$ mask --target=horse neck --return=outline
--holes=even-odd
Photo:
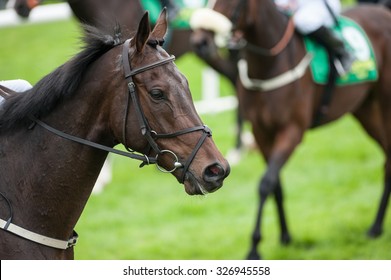
[[[284,33],[288,23],[288,19],[279,11],[272,0],[255,1],[249,0],[249,13],[252,20],[250,25],[249,25],[243,30],[245,39],[250,43],[262,49],[268,50],[275,46],[281,39]],[[275,62],[278,56],[268,56],[260,55],[254,52],[248,52],[247,57],[249,61],[258,61],[262,60],[262,64],[257,66],[264,69],[270,69],[271,65]]]
[[[105,152],[64,139],[46,130],[38,125],[31,129],[23,128],[7,138],[4,150],[9,151],[16,145],[20,147],[5,160],[0,158],[1,166],[6,173],[15,174],[13,178],[0,179],[1,191],[11,200],[14,214],[14,223],[35,232],[51,237],[65,240],[69,237],[86,204],[100,170],[107,155]],[[109,118],[100,112],[110,105],[101,100],[107,92],[105,92],[104,82],[99,83],[87,83],[79,88],[72,98],[59,104],[53,112],[41,119],[46,123],[61,131],[96,142],[114,146],[113,140],[110,145],[110,135],[102,119]],[[100,78],[98,73],[95,78]],[[14,144],[9,144],[10,140]],[[14,173],[22,174],[18,176]]]
[[[276,44],[280,38],[285,29],[287,20],[285,16],[278,10],[276,6],[272,0],[268,0],[254,1],[248,0],[248,13],[251,19],[249,20],[250,24],[244,31],[246,37],[248,41],[258,45],[264,48],[269,48]]]

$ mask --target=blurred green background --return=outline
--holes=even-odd
[[[222,189],[205,197],[189,197],[173,176],[160,173],[153,166],[139,169],[138,162],[112,155],[113,167],[113,179],[100,195],[92,195],[76,227],[81,239],[74,250],[77,259],[243,259],[248,252],[257,204],[257,184],[265,169],[264,163],[257,150],[246,150],[240,163],[234,166]],[[264,239],[259,248],[265,259],[391,259],[391,220],[388,212],[385,221],[384,234],[376,240],[368,239],[365,234],[375,215],[382,190],[384,157],[377,145],[365,134],[353,118],[348,116],[323,128],[309,131],[283,171],[282,175],[288,223],[294,240],[290,246],[280,246],[278,223],[274,202],[271,198],[266,206],[263,224]],[[80,29],[75,19],[65,21],[5,28],[0,28],[0,79],[24,78],[34,83],[73,56],[79,49]],[[235,112],[231,110],[223,113],[202,115],[203,121],[212,128],[216,144],[224,154],[233,147],[235,135]],[[191,53],[177,60],[177,65],[188,78],[194,98],[198,100],[201,94],[201,71],[206,66]],[[222,78],[220,91],[225,95],[234,95],[234,89]]]

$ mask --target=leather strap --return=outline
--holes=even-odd
[[[210,137],[212,134],[211,130],[206,126],[204,126],[204,132],[202,136],[199,140],[197,144],[193,150],[187,161],[184,166],[184,170],[183,170],[180,182],[183,183],[185,180],[185,178],[187,171],[196,155],[198,151],[207,137]]]
[[[12,207],[11,202],[4,194],[0,192],[0,196],[3,198],[7,205],[9,210],[9,217],[6,221],[0,218],[0,229],[10,232],[16,235],[31,241],[47,246],[58,249],[67,249],[76,245],[78,237],[77,233],[74,230],[72,237],[66,241],[48,237],[25,229],[12,223],[13,215],[13,211]]]
[[[240,80],[245,88],[249,90],[271,91],[289,84],[303,77],[312,59],[312,55],[309,53],[307,53],[300,62],[295,68],[289,70],[275,77],[265,80],[253,79],[248,76],[248,72],[247,61],[243,59],[239,60],[238,63],[239,76]]]
[[[51,132],[59,136],[68,140],[73,141],[78,143],[96,148],[102,150],[113,153],[130,158],[138,160],[145,162],[145,164],[152,164],[156,163],[156,158],[143,155],[136,154],[133,152],[127,152],[108,147],[91,141],[74,136],[63,132],[59,130],[54,128],[33,116],[30,116],[30,119],[42,127]]]
[[[280,40],[275,46],[270,49],[265,49],[247,42],[245,43],[245,47],[248,51],[264,56],[276,56],[282,52],[287,46],[291,39],[294,33],[295,29],[293,18],[290,18],[289,21],[282,38]]]
[[[200,130],[203,130],[203,135],[200,139],[183,167],[180,183],[184,182],[186,174],[195,156],[205,140],[207,136],[211,136],[211,131],[208,127],[203,125],[184,129],[173,133],[159,134],[151,129],[141,107],[138,96],[136,93],[136,88],[133,80],[133,76],[145,71],[170,62],[174,60],[175,56],[172,56],[132,70],[128,56],[130,47],[130,39],[124,42],[122,56],[124,67],[125,77],[128,84],[129,94],[134,104],[136,114],[140,127],[142,135],[144,135],[152,148],[158,155],[162,153],[155,140],[161,138],[170,138]],[[126,117],[125,115],[124,128],[124,138],[126,135]],[[182,163],[177,162],[179,167]],[[172,172],[177,168],[173,168],[171,172]],[[173,154],[177,157],[174,153],[170,151]]]
[[[171,56],[162,60],[157,61],[147,65],[132,70],[130,64],[128,56],[129,55],[130,43],[131,39],[129,39],[124,42],[122,56],[123,63],[125,75],[125,78],[127,82],[130,96],[135,106],[134,106],[136,114],[139,124],[142,136],[145,136],[147,140],[152,148],[156,153],[160,153],[160,150],[153,138],[151,133],[152,131],[149,126],[146,118],[141,108],[142,108],[137,95],[136,94],[136,88],[135,84],[133,80],[133,76],[161,65],[171,62],[175,60],[175,56]],[[127,116],[125,116],[124,125],[124,139],[126,136],[126,122]],[[123,140],[126,141],[126,139]]]

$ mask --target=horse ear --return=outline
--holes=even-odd
[[[149,15],[148,11],[146,12],[145,12],[139,24],[138,28],[137,33],[135,36],[135,43],[137,51],[137,52],[141,52],[143,49],[148,39],[151,32],[150,26]]]
[[[165,8],[164,7],[159,16],[159,17],[151,34],[152,39],[163,39],[167,32],[168,25],[167,20],[167,9]]]

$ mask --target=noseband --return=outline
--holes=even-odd
[[[156,157],[152,158],[153,162],[156,163],[158,169],[163,172],[171,173],[179,168],[183,168],[182,174],[179,180],[181,184],[185,181],[185,177],[189,167],[197,153],[207,137],[210,137],[212,134],[211,130],[205,125],[196,126],[191,128],[187,128],[171,133],[158,133],[150,127],[140,104],[136,89],[136,86],[133,80],[133,76],[154,68],[174,61],[175,57],[171,56],[162,60],[134,69],[131,68],[129,57],[129,47],[131,39],[128,39],[123,45],[122,59],[125,73],[125,78],[127,82],[129,95],[128,96],[127,106],[124,118],[123,137],[124,144],[126,148],[126,137],[127,119],[129,108],[130,100],[132,100],[140,127],[141,133],[147,140],[151,149],[156,153]],[[184,164],[180,162],[178,156],[173,151],[165,149],[161,150],[156,142],[157,139],[172,138],[189,133],[193,132],[202,130],[203,134],[194,148],[188,159]],[[172,156],[173,160],[173,166],[170,170],[165,169],[158,164],[158,158],[164,154],[168,154]],[[149,164],[151,157],[144,156],[147,161],[144,161],[142,165]]]

